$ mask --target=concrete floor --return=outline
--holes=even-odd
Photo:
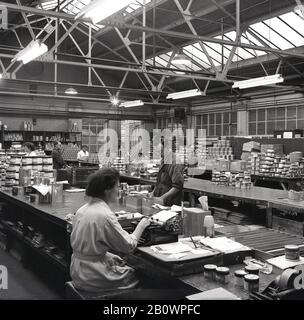
[[[10,254],[4,251],[0,247],[0,265],[4,265],[8,270],[8,290],[0,290],[0,300],[47,300],[64,299],[60,295],[46,285],[41,279],[28,269],[24,268],[21,263],[14,257]]]

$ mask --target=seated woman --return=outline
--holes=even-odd
[[[129,289],[136,286],[138,282],[134,269],[126,265],[118,255],[108,252],[113,251],[125,254],[131,253],[137,247],[137,242],[145,229],[150,223],[147,218],[143,218],[136,227],[135,231],[131,234],[123,230],[114,213],[109,206],[110,203],[116,203],[118,198],[119,178],[119,174],[117,170],[110,168],[106,168],[96,172],[90,176],[86,191],[86,195],[90,197],[89,201],[77,211],[73,221],[73,229],[71,235],[71,244],[73,251],[70,270],[72,280],[75,287],[87,291],[96,292],[104,290]]]

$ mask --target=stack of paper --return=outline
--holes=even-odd
[[[210,237],[202,237],[200,241],[202,244],[206,246],[219,251],[223,253],[230,253],[234,252],[250,250],[251,249],[247,247],[226,237],[208,238]]]
[[[190,246],[184,243],[180,242],[176,242],[172,243],[164,244],[152,246],[150,247],[153,251],[164,254],[175,254],[188,252],[190,253],[192,249]]]

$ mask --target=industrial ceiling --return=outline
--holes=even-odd
[[[282,89],[302,90],[304,66],[304,16],[300,0],[135,0],[127,7],[96,25],[83,18],[75,19],[76,15],[89,4],[90,0],[66,0],[60,1],[38,0],[17,0],[0,3],[0,12],[8,11],[8,23],[0,28],[0,71],[2,75],[0,93],[17,92],[21,94],[34,87],[37,95],[65,97],[65,90],[70,87],[77,89],[79,99],[98,101],[109,101],[115,97],[122,101],[141,99],[145,104],[163,107],[220,98],[240,98],[251,90],[232,89],[232,83],[236,81],[280,73],[284,78],[284,83],[272,87]],[[13,57],[34,39],[40,39],[48,45],[48,53],[25,65],[20,62],[12,62]],[[196,88],[206,95],[172,102],[166,98],[169,93]],[[176,54],[185,54],[191,63],[186,65],[177,65],[172,62]]]

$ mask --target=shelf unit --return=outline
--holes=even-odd
[[[70,246],[69,233],[67,230],[66,221],[60,219],[56,222],[50,223],[49,217],[33,207],[29,206],[24,207],[22,201],[11,199],[10,196],[1,193],[1,200],[7,203],[7,208],[0,214],[0,223],[4,232],[7,236],[6,250],[17,249],[20,253],[21,262],[26,266],[31,261],[32,257],[36,257],[35,259],[49,263],[49,266],[45,272],[57,273],[58,271],[63,280],[62,285],[69,279],[69,268],[71,252]],[[42,247],[38,246],[33,243],[33,234],[29,235],[29,225],[33,228],[35,235],[39,230],[45,237],[42,243]],[[54,253],[46,250],[46,243],[53,245],[58,249]],[[18,221],[22,223],[22,227],[20,230],[17,226]],[[65,255],[61,258],[57,257],[56,254]]]
[[[45,144],[51,143],[54,141],[59,141],[65,143],[75,143],[81,146],[82,140],[82,132],[73,132],[51,131],[35,131],[13,130],[4,130],[2,125],[0,132],[0,140],[3,149],[7,149],[11,147],[12,142],[31,142],[38,146],[40,143],[43,149],[47,145]],[[6,137],[8,135],[15,135],[18,139],[7,140]]]

